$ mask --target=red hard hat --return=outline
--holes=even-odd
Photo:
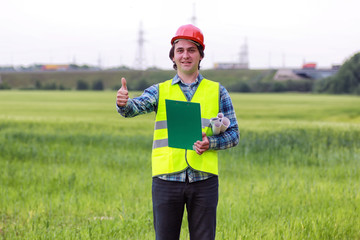
[[[200,29],[194,26],[194,25],[189,24],[187,25],[180,26],[175,35],[171,40],[171,44],[173,45],[174,41],[178,39],[185,39],[194,41],[198,43],[205,49],[204,41],[204,37]]]

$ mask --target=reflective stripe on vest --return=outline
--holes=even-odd
[[[164,147],[168,146],[168,139],[158,139],[153,141],[153,149],[155,148]],[[157,121],[159,122],[155,122],[155,130],[166,129],[167,129],[167,121]],[[209,119],[202,118],[201,120],[202,122],[202,128],[209,128],[211,127]]]
[[[218,175],[218,166],[217,152],[213,150],[209,150],[200,155],[196,154],[196,152],[192,150],[187,150],[168,147],[166,114],[165,99],[184,101],[187,101],[185,96],[178,84],[172,85],[172,79],[159,84],[159,99],[154,130],[154,136],[152,156],[152,176],[180,172],[189,167],[199,171],[206,172]],[[191,101],[192,102],[197,102],[201,104],[202,130],[207,136],[211,136],[212,132],[210,123],[210,119],[218,115],[219,109],[219,84],[215,82],[205,79],[203,79],[199,85]]]

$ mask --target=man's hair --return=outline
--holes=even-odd
[[[175,52],[175,42],[170,50],[169,55],[169,59],[170,57],[171,61],[173,61],[173,67],[176,71],[177,70],[177,66],[175,62],[173,60],[174,56]],[[200,45],[194,44],[196,45],[201,57],[204,58],[204,50],[202,46]],[[201,59],[199,62],[198,69],[200,69],[200,65]]]

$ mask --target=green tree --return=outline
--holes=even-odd
[[[42,83],[38,80],[36,80],[35,84],[35,88],[38,89],[42,89]]]
[[[271,92],[282,92],[286,91],[286,88],[284,84],[280,82],[276,82],[272,84],[271,88]]]
[[[77,81],[77,85],[76,89],[79,90],[88,90],[89,88],[89,84],[83,80],[79,80]]]
[[[314,80],[309,79],[305,79],[303,80],[290,80],[286,81],[285,85],[286,91],[307,92],[313,91],[312,90],[313,86],[313,82]]]
[[[8,83],[4,82],[5,83],[0,83],[0,90],[6,90],[11,89],[11,87]]]
[[[43,86],[43,89],[46,90],[56,90],[57,88],[56,83],[52,82],[54,83],[48,83]]]
[[[318,92],[339,93],[344,93],[359,94],[360,82],[360,52],[354,55],[347,61],[343,65],[336,74],[332,76],[321,81],[317,81],[314,87],[314,91]]]
[[[147,79],[141,78],[138,82],[135,90],[137,90],[142,91],[146,89],[149,85],[146,80]]]
[[[62,84],[60,84],[58,88],[60,90],[66,90],[66,87]]]
[[[104,90],[104,85],[102,81],[103,80],[98,80],[94,82],[92,86],[92,89],[95,90],[99,91]]]
[[[251,92],[251,88],[249,86],[246,82],[239,82],[237,83],[236,83],[232,85],[230,85],[227,89],[228,91],[235,92]]]

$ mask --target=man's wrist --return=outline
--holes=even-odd
[[[126,105],[124,106],[120,106],[117,104],[116,103],[117,110],[120,111],[124,111],[126,109]]]
[[[120,106],[116,104],[116,106],[118,113],[119,113],[123,116],[127,116],[129,111],[128,106],[128,101],[125,106]]]

